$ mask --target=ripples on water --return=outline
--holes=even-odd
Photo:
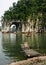
[[[27,41],[32,48],[40,52],[41,53],[46,54],[46,34],[31,34],[31,36],[30,37],[26,37],[26,35],[24,34],[19,33],[21,34],[11,34],[13,33],[9,34],[2,34],[0,31],[0,65],[6,65],[14,61],[17,61],[26,59],[26,57],[23,52],[21,48],[21,44],[26,41]]]

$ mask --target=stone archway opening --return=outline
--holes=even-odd
[[[12,22],[12,24],[10,26],[12,32],[14,32],[21,31],[22,27],[21,22]]]

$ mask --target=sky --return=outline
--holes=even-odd
[[[9,9],[10,6],[12,6],[12,3],[15,2],[17,3],[18,0],[0,0],[0,19],[1,17],[4,13],[5,11]]]

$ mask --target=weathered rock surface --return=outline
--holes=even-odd
[[[36,57],[25,60],[17,62],[14,62],[8,65],[46,65],[46,56],[38,56],[40,57]]]
[[[41,57],[36,57],[25,60],[17,62],[14,62],[8,65],[46,65],[46,56],[39,56]]]

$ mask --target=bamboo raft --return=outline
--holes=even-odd
[[[25,43],[21,45],[21,46],[23,50],[23,51],[27,57],[36,57],[42,55],[40,53],[32,49],[31,50],[27,42],[25,42]]]

